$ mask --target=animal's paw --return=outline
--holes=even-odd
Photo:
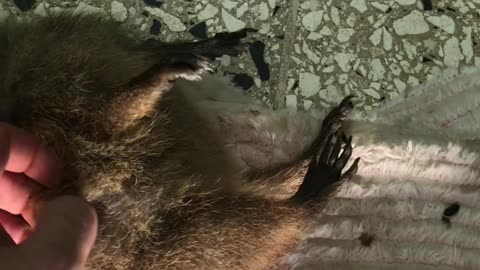
[[[312,157],[307,173],[302,184],[297,192],[292,198],[298,201],[307,201],[319,196],[323,193],[327,193],[333,191],[338,185],[347,180],[350,180],[357,171],[359,159],[356,159],[351,167],[342,175],[342,171],[348,162],[352,154],[351,137],[347,139],[342,130],[343,121],[352,110],[354,106],[352,100],[355,96],[351,95],[343,99],[340,104],[333,108],[327,115],[323,121],[320,133],[312,146],[310,153]]]
[[[325,129],[329,129],[333,132],[335,132],[340,128],[343,121],[347,117],[349,113],[351,113],[354,107],[352,100],[355,96],[354,95],[350,95],[346,97],[340,102],[340,104],[333,108],[327,115],[322,124],[322,131]]]
[[[358,169],[358,165],[360,158],[356,159],[348,170],[342,174],[342,172],[349,160],[352,154],[351,137],[346,140],[344,134],[338,135],[336,133],[330,135],[325,145],[318,154],[313,155],[309,165],[308,170],[301,185],[292,198],[295,202],[299,202],[303,203],[327,196],[333,192],[343,183],[352,179]]]
[[[330,135],[340,132],[342,129],[343,122],[348,115],[353,110],[354,106],[352,99],[356,96],[350,95],[345,97],[342,101],[329,112],[323,121],[321,127],[320,133],[314,141],[310,149],[311,150],[307,152],[307,156],[314,155],[321,151],[327,142]]]
[[[247,39],[249,32],[254,32],[257,30],[249,29],[245,29],[234,32],[225,32],[216,34],[215,36],[202,41],[186,44],[183,46],[191,46],[191,48],[179,54],[175,54],[171,55],[170,60],[171,79],[183,78],[187,80],[200,80],[203,73],[215,71],[212,64],[215,59],[224,55],[238,56],[244,52],[250,43]]]

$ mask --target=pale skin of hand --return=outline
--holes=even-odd
[[[94,209],[82,199],[70,196],[58,198],[47,202],[35,198],[34,194],[42,189],[53,189],[61,183],[60,162],[41,142],[38,138],[22,130],[0,122],[0,269],[23,270],[82,270],[94,244],[97,232],[97,216]],[[37,214],[33,214],[33,208],[41,209]]]

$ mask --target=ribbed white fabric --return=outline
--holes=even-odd
[[[357,115],[350,125],[350,132],[355,138],[354,156],[362,158],[357,176],[350,182],[345,184],[319,215],[311,231],[307,234],[296,252],[286,257],[292,269],[480,269],[480,167],[477,141],[480,137],[480,70],[470,69],[453,80],[445,80],[415,89],[412,96],[401,102],[389,105],[367,116]],[[451,220],[450,227],[441,221],[443,210],[454,202],[459,203],[461,209]],[[373,240],[370,246],[362,245],[359,239],[362,234],[372,236]]]

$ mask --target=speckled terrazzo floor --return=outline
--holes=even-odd
[[[11,12],[20,16],[43,15],[63,9],[69,8],[81,11],[101,13],[123,23],[143,38],[178,39],[200,39],[221,31],[232,31],[247,27],[258,29],[257,40],[250,48],[249,52],[239,59],[224,57],[219,62],[219,70],[233,74],[234,82],[271,107],[279,108],[285,106],[293,109],[307,110],[315,106],[328,107],[350,93],[357,93],[361,100],[360,107],[369,110],[393,99],[399,99],[408,94],[409,87],[424,83],[446,68],[462,65],[480,65],[479,25],[480,21],[480,0],[452,0],[436,1],[398,0],[303,0],[114,0],[67,1],[55,0],[1,0],[0,18]]]

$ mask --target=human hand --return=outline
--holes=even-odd
[[[35,192],[47,188],[55,188],[60,182],[60,166],[58,160],[41,144],[40,140],[24,131],[5,124],[0,123],[0,265],[0,269],[25,270],[35,269],[56,270],[67,270],[82,269],[96,238],[97,226],[97,217],[94,209],[81,199],[73,197],[64,197],[48,202],[43,201],[34,196]],[[39,215],[33,213],[36,208],[40,208]]]

